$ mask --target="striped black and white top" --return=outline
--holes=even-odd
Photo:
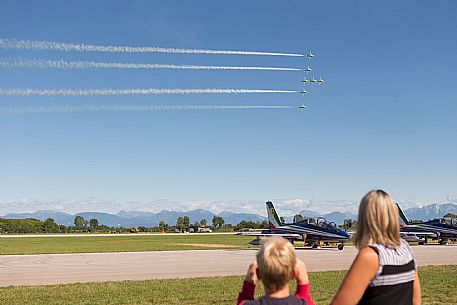
[[[384,304],[413,305],[413,284],[417,267],[411,250],[407,242],[402,239],[399,248],[391,248],[378,244],[368,245],[377,252],[379,260],[379,267],[377,272],[365,292],[359,304],[368,304],[373,305]]]

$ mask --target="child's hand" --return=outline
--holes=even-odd
[[[255,284],[257,283],[258,279],[257,274],[257,270],[258,266],[256,261],[255,261],[249,266],[245,279],[245,281]]]
[[[295,270],[295,274],[297,281],[298,284],[301,285],[305,285],[309,284],[309,280],[307,270],[305,263],[298,258],[296,260]]]

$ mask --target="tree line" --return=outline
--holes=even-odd
[[[0,233],[66,233],[89,232],[94,232],[98,230],[107,232],[115,228],[99,224],[98,220],[94,218],[87,221],[82,216],[76,216],[74,220],[74,226],[66,226],[61,224],[57,224],[53,218],[47,218],[44,222],[34,218],[18,219],[12,219],[0,218]]]
[[[80,216],[74,217],[74,226],[68,226],[57,224],[51,217],[43,221],[34,218],[20,219],[12,219],[0,218],[0,233],[77,233],[88,232],[92,233],[99,232],[103,233],[146,232],[184,232],[189,231],[191,227],[197,233],[199,228],[210,228],[214,231],[238,231],[246,228],[259,229],[267,227],[267,221],[259,222],[247,221],[243,220],[238,224],[234,226],[230,224],[225,224],[223,217],[218,216],[214,216],[211,221],[212,225],[209,225],[206,219],[202,219],[191,224],[189,216],[178,217],[175,225],[170,225],[161,220],[157,226],[149,227],[141,226],[133,228],[115,227],[110,227],[102,224],[95,218],[87,220]]]
[[[102,224],[95,218],[87,220],[80,216],[74,217],[74,226],[58,225],[51,217],[43,221],[34,218],[22,219],[10,219],[0,218],[0,233],[70,233],[89,232],[93,233],[98,232],[110,233],[137,232],[188,232],[190,231],[199,232],[199,228],[210,228],[214,231],[240,231],[246,229],[263,229],[268,227],[267,221],[258,222],[243,220],[236,225],[229,224],[225,224],[223,217],[214,215],[211,221],[212,225],[208,225],[207,219],[202,219],[191,224],[189,216],[181,216],[177,218],[175,225],[170,225],[161,220],[157,226],[149,227],[142,226],[134,228],[110,227]],[[347,231],[356,229],[357,222],[351,219],[345,219],[343,224],[339,227]],[[302,215],[296,214],[293,218],[293,222],[298,222],[305,219]],[[449,213],[444,217],[455,217],[456,215]],[[284,218],[281,217],[280,222],[285,223]]]
[[[0,218],[0,232],[3,233],[61,233],[65,231],[66,227],[63,225],[56,224],[52,218],[49,218],[44,221],[37,220],[32,218],[24,219],[8,219]]]

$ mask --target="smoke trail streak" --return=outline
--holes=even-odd
[[[108,95],[145,95],[168,94],[243,94],[266,93],[295,93],[298,91],[288,90],[251,89],[156,89],[152,88],[144,89],[31,89],[25,88],[27,89],[0,89],[0,96],[85,96]]]
[[[27,40],[5,39],[0,39],[0,48],[5,49],[16,49],[40,51],[41,50],[85,52],[106,52],[129,53],[163,53],[186,54],[203,54],[226,55],[246,55],[269,56],[284,56],[301,57],[306,56],[303,54],[270,52],[255,51],[225,50],[186,49],[172,48],[150,47],[113,46],[107,46],[83,44],[64,43],[49,41],[35,41]]]
[[[78,106],[48,106],[36,107],[32,106],[14,107],[8,107],[0,108],[0,115],[11,114],[22,114],[45,113],[68,113],[91,112],[138,112],[161,111],[199,110],[220,110],[253,109],[287,109],[294,108],[290,106],[250,105],[82,105]]]
[[[190,65],[160,64],[127,63],[96,62],[92,61],[76,61],[54,60],[30,59],[10,58],[0,60],[0,68],[10,69],[11,68],[37,68],[60,69],[87,69],[91,68],[100,69],[108,69],[112,68],[127,69],[179,69],[202,70],[251,70],[284,71],[299,71],[305,69],[280,67],[266,67],[244,66],[212,66]]]

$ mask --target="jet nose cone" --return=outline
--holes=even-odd
[[[347,232],[343,230],[339,230],[339,234],[340,234],[345,237],[348,238],[350,237],[348,233]]]

